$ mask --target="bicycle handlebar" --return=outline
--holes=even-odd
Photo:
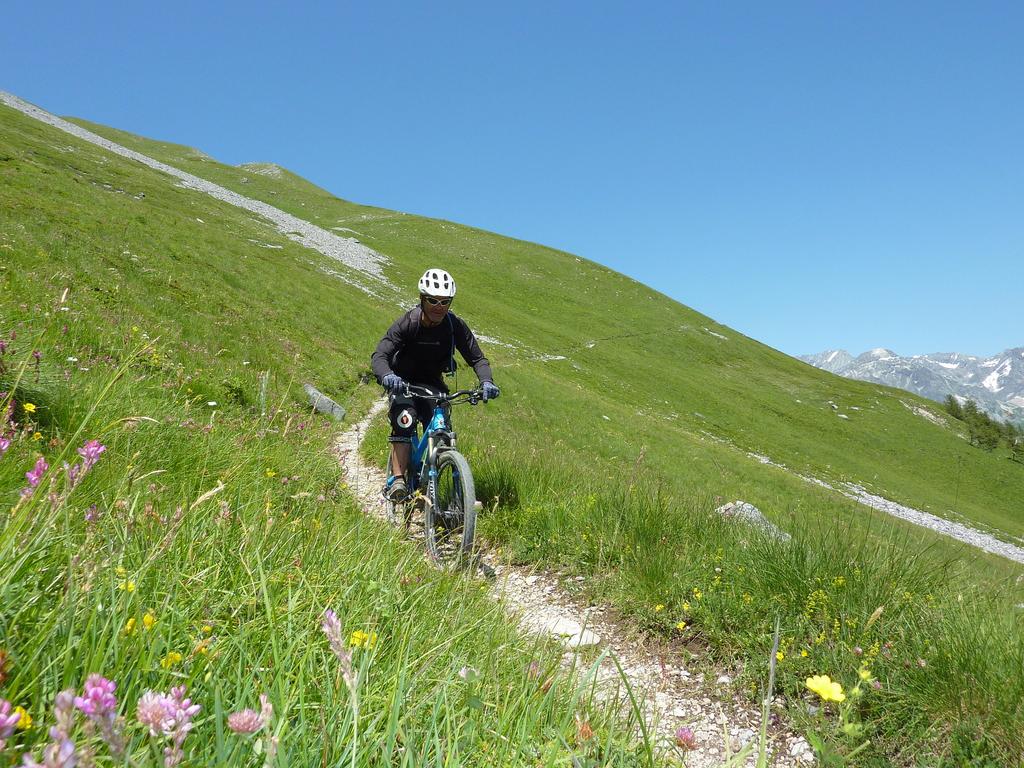
[[[438,392],[413,384],[406,384],[405,391],[407,395],[453,404],[460,402],[468,402],[473,405],[479,401],[483,400],[483,389],[461,390],[450,393]]]

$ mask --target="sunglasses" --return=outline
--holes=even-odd
[[[424,296],[425,301],[432,306],[443,306],[447,307],[451,304],[452,300],[451,298],[437,298],[426,296]]]

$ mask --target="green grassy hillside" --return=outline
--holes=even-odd
[[[1020,567],[865,508],[797,476],[856,483],[897,502],[972,523],[1005,538],[1024,536],[1024,467],[968,446],[954,431],[918,416],[907,405],[938,409],[908,393],[832,376],[777,352],[616,273],[575,256],[455,224],[347,203],[295,176],[224,166],[192,150],[81,122],[89,129],[164,162],[357,239],[390,259],[384,273],[396,286],[411,288],[425,266],[442,265],[460,281],[456,310],[482,335],[504,395],[494,405],[457,414],[460,434],[489,510],[481,522],[483,533],[512,558],[560,564],[584,576],[588,594],[618,604],[634,627],[745,665],[745,685],[762,679],[775,616],[783,621],[781,687],[792,703],[791,716],[843,754],[870,738],[857,760],[941,763],[956,754],[1009,755],[1021,747],[1021,626],[1013,610]],[[322,273],[329,260],[295,244],[247,212],[176,186],[166,176],[105,152],[2,107],[0,111],[0,239],[3,327],[19,337],[19,398],[44,405],[32,419],[41,439],[18,442],[22,463],[0,460],[0,490],[14,507],[32,452],[64,451],[97,392],[125,363],[140,382],[149,380],[180,420],[206,423],[214,407],[238,423],[209,422],[213,433],[246,448],[247,475],[265,484],[267,471],[331,483],[321,440],[285,448],[263,427],[247,438],[243,427],[258,409],[259,373],[268,370],[280,430],[303,419],[299,383],[310,380],[358,415],[377,392],[368,375],[369,353],[398,310]],[[110,446],[120,465],[162,470],[182,504],[224,478],[242,478],[231,454],[193,474],[189,448],[151,439],[142,451],[131,432]],[[810,674],[830,673],[850,689],[866,664],[882,687],[857,703],[863,734],[842,733],[831,709],[809,715],[802,680]],[[708,510],[737,497],[753,503],[797,541],[790,547],[763,541],[721,523]],[[56,691],[80,658],[63,656],[63,675],[42,666],[16,679],[26,693],[42,678]],[[106,400],[104,425],[141,412],[129,389],[120,400]],[[257,485],[244,491],[253,515],[263,510]],[[381,424],[366,454],[380,460],[384,447]],[[324,545],[316,537],[294,543],[296,557]],[[320,570],[315,579],[345,585],[349,580]],[[64,288],[70,288],[69,313],[55,305]],[[67,644],[67,635],[54,635],[47,649]],[[766,456],[790,471],[765,464],[750,453]],[[418,619],[410,615],[404,632],[415,633]],[[3,383],[14,386],[12,359]],[[280,695],[300,697],[298,683]],[[37,366],[29,346],[44,352]]]

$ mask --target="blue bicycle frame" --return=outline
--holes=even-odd
[[[445,417],[445,409],[439,405],[436,405],[430,421],[427,425],[419,439],[414,439],[412,447],[412,476],[413,486],[410,491],[418,487],[420,477],[427,454],[431,447],[431,436],[438,431],[450,431],[450,425]],[[428,480],[436,479],[436,468],[430,467]]]

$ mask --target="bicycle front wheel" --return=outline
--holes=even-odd
[[[470,561],[474,542],[476,516],[474,483],[468,461],[455,450],[445,450],[437,456],[437,475],[429,502],[426,506],[424,523],[427,548],[432,558],[442,564],[463,567]]]

